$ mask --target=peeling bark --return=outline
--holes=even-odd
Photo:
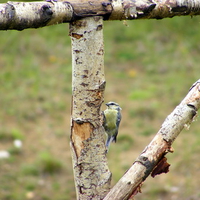
[[[105,132],[102,123],[100,112],[100,108],[103,100],[105,86],[104,71],[104,56],[103,33],[103,22],[102,17],[91,17],[76,21],[70,24],[70,34],[72,42],[72,63],[73,67],[72,72],[72,112],[71,135],[71,146],[75,183],[77,195],[77,199],[102,199],[106,195],[110,188],[111,173],[110,172],[107,165],[107,160],[105,154],[105,140],[104,142]]]
[[[153,178],[156,174],[164,173],[168,173],[169,165],[166,161],[165,155],[169,152],[173,152],[171,145],[176,138],[184,127],[188,127],[192,123],[194,119],[197,115],[197,111],[200,107],[200,80],[198,80],[191,88],[188,94],[183,100],[165,120],[161,127],[161,128],[151,142],[143,151],[130,168],[118,182],[111,190],[103,200],[122,200],[128,199],[136,194],[140,189],[141,185],[146,178],[152,173]]]
[[[10,29],[21,30],[28,28],[37,28],[41,27],[55,24],[60,23],[66,23],[86,17],[93,16],[103,16],[104,20],[124,20],[147,19],[155,19],[170,18],[175,16],[188,15],[192,16],[196,15],[200,15],[200,1],[198,0],[139,0],[92,0],[94,1],[76,0],[62,1],[58,2],[9,2],[4,4],[0,4],[0,30],[6,30]]]

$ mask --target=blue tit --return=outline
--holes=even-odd
[[[118,104],[114,102],[108,102],[110,103],[106,103],[107,108],[103,113],[103,124],[105,131],[107,135],[107,140],[105,146],[106,144],[106,153],[107,153],[111,142],[116,142],[118,133],[119,126],[121,119],[121,113],[120,111],[122,110]]]

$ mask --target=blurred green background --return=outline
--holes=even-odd
[[[0,159],[0,200],[6,200],[67,200],[75,199],[75,193],[69,143],[70,127],[71,81],[71,45],[68,33],[68,24],[61,24],[49,27],[20,31],[0,31],[0,38],[0,129],[0,150],[7,150],[10,154],[9,159]],[[131,166],[135,159],[156,134],[165,118],[186,95],[190,87],[200,76],[200,38],[199,34],[200,17],[176,17],[171,19],[127,21],[112,21],[104,23],[105,57],[105,71],[107,84],[105,94],[105,102],[112,101],[118,102],[122,108],[123,117],[119,133],[118,142],[112,145],[108,154],[108,163],[113,175],[112,184],[116,183],[126,170]],[[170,172],[153,178],[149,177],[142,187],[142,194],[137,194],[136,199],[143,200],[174,200],[178,199],[191,200],[200,199],[200,163],[199,159],[200,149],[200,142],[199,117],[188,130],[184,130],[173,144],[175,152],[167,155],[168,161],[171,165]],[[12,142],[17,139],[22,141],[22,148],[16,148]]]

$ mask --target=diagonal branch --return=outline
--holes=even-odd
[[[168,172],[169,165],[166,161],[165,155],[169,152],[173,152],[171,146],[173,142],[185,126],[187,129],[193,121],[196,115],[197,115],[197,111],[200,107],[200,80],[198,80],[190,89],[188,94],[182,101],[174,110],[165,120],[160,129],[154,138],[151,142],[143,151],[133,164],[132,166],[111,190],[103,200],[122,200],[128,199],[136,194],[140,189],[141,185],[146,178],[151,174],[153,177],[158,174]]]
[[[200,1],[198,0],[130,0],[95,0],[91,1],[87,0],[74,0],[55,2],[52,0],[52,2],[9,2],[4,4],[0,4],[0,30],[6,30],[10,29],[21,30],[29,28],[37,28],[60,23],[67,23],[81,18],[93,16],[103,16],[103,20],[123,20],[146,19],[159,19],[177,16],[189,15],[191,16],[196,15],[200,15]]]

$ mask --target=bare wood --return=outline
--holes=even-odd
[[[200,107],[200,80],[198,80],[191,88],[188,94],[183,100],[166,119],[162,125],[161,128],[151,142],[143,151],[133,164],[132,166],[111,190],[103,200],[124,200],[134,196],[140,189],[142,183],[150,174],[152,171],[152,176],[162,173],[168,172],[169,165],[166,161],[165,155],[169,152],[173,151],[171,147],[173,142],[179,134],[184,127],[188,128],[193,120],[197,114],[197,111]]]
[[[74,12],[74,19],[86,17],[93,16],[104,16],[104,19],[107,15],[108,16],[111,14],[112,10],[111,2],[108,0],[95,0],[91,1],[85,0],[71,0],[69,1],[73,8]]]
[[[76,21],[70,24],[70,34],[72,42],[72,63],[73,67],[72,72],[72,107],[71,140],[71,145],[73,165],[77,199],[102,199],[106,195],[110,188],[111,173],[110,172],[107,165],[107,160],[105,154],[105,140],[104,142],[105,133],[101,121],[100,108],[103,101],[105,85],[104,68],[104,55],[103,32],[103,18],[98,16],[96,17],[91,17]]]
[[[91,1],[87,0],[68,0],[70,1],[52,2],[9,2],[4,4],[0,4],[0,30],[6,30],[10,29],[21,30],[28,28],[37,28],[41,27],[55,24],[60,23],[66,23],[71,22],[78,19],[90,16],[103,16],[104,20],[123,20],[146,19],[160,19],[170,17],[185,15],[189,15],[191,16],[200,14],[200,0],[153,0],[155,1],[149,0],[111,0],[95,0]]]

